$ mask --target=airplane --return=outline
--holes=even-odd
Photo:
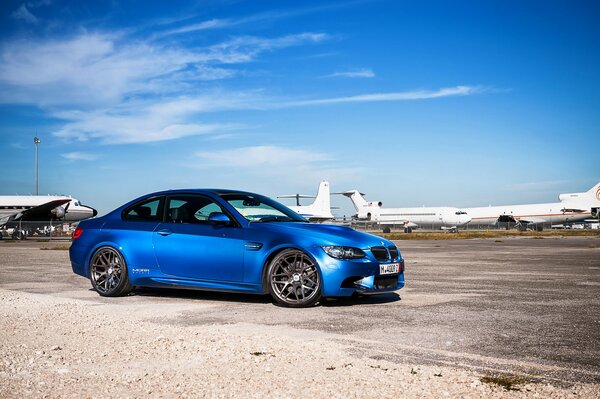
[[[328,181],[323,180],[319,185],[318,191],[316,196],[303,195],[299,194],[278,196],[277,198],[296,198],[296,206],[288,206],[288,207],[307,219],[312,222],[321,222],[334,219],[332,212],[331,214],[330,197],[330,186]],[[300,198],[316,198],[312,204],[303,206],[300,205]]]
[[[357,212],[355,219],[375,222],[384,225],[389,225],[400,224],[404,226],[404,231],[408,233],[412,232],[412,229],[420,227],[433,227],[445,230],[457,231],[459,226],[466,225],[471,219],[467,212],[458,208],[452,207],[424,207],[402,208],[382,208],[382,201],[366,201],[361,193],[357,189],[340,193],[334,193],[344,195],[350,198]],[[389,232],[391,228],[385,227],[383,232]]]
[[[481,225],[498,225],[505,222],[508,228],[509,223],[515,223],[518,228],[524,230],[530,225],[539,231],[543,229],[543,224],[561,224],[587,220],[591,217],[596,219],[600,218],[600,182],[586,192],[558,194],[559,202],[549,203],[514,205],[464,208],[471,217],[471,223]]]
[[[90,207],[81,204],[79,200],[70,197],[62,196],[0,196],[0,229],[7,231],[8,228],[13,228],[12,237],[18,239],[24,239],[28,233],[23,227],[27,228],[46,226],[54,222],[77,222],[81,220],[93,217],[97,215],[97,211]],[[0,233],[0,240],[2,236]]]

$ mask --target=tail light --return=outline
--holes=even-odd
[[[77,227],[74,232],[72,238],[74,240],[78,238],[82,235],[83,231],[83,229],[79,227]]]

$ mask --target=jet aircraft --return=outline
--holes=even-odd
[[[599,217],[600,201],[600,182],[586,192],[558,194],[559,202],[549,203],[478,207],[464,209],[471,217],[471,224],[484,225],[497,225],[501,223],[513,223],[523,230],[530,226],[540,231],[544,224],[558,224],[571,223]]]
[[[330,186],[328,181],[323,180],[320,184],[316,196],[302,195],[303,194],[283,195],[276,197],[279,198],[296,198],[296,206],[287,206],[310,221],[321,222],[334,219],[332,212],[331,214],[330,195]],[[300,198],[316,198],[312,204],[303,206],[300,205]]]
[[[90,207],[81,204],[79,200],[70,197],[60,196],[0,196],[0,228],[6,231],[9,228],[13,228],[13,238],[23,239],[27,234],[29,228],[38,228],[56,222],[75,222],[92,217],[97,215],[97,211]]]
[[[339,193],[350,198],[357,212],[355,219],[375,222],[384,225],[404,225],[405,232],[412,232],[412,228],[425,227],[430,227],[444,229],[448,229],[456,231],[458,227],[463,226],[471,220],[468,211],[453,207],[424,207],[402,208],[382,208],[382,201],[366,201],[361,193],[357,189],[345,192]],[[384,231],[389,231],[389,227],[385,227]]]

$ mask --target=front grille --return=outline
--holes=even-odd
[[[395,247],[388,247],[391,259],[393,260],[397,258],[398,256],[398,249]]]
[[[379,277],[375,277],[374,282],[374,288],[377,289],[396,289],[398,284],[398,275],[393,275],[391,276]]]
[[[389,259],[389,255],[387,250],[385,247],[379,246],[375,246],[377,247],[371,247],[371,251],[376,259],[380,261],[385,261]]]

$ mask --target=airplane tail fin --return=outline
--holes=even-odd
[[[359,192],[358,190],[350,190],[350,191],[335,193],[334,194],[342,195],[346,196],[350,198],[356,211],[358,212],[367,205],[367,202],[363,197],[364,194]]]
[[[600,182],[599,182],[589,190],[588,190],[587,194],[591,197],[595,199],[596,201],[600,201]]]
[[[323,180],[320,184],[318,190],[315,200],[312,205],[316,210],[326,212],[330,212],[331,208],[330,197],[330,187],[328,181]]]

